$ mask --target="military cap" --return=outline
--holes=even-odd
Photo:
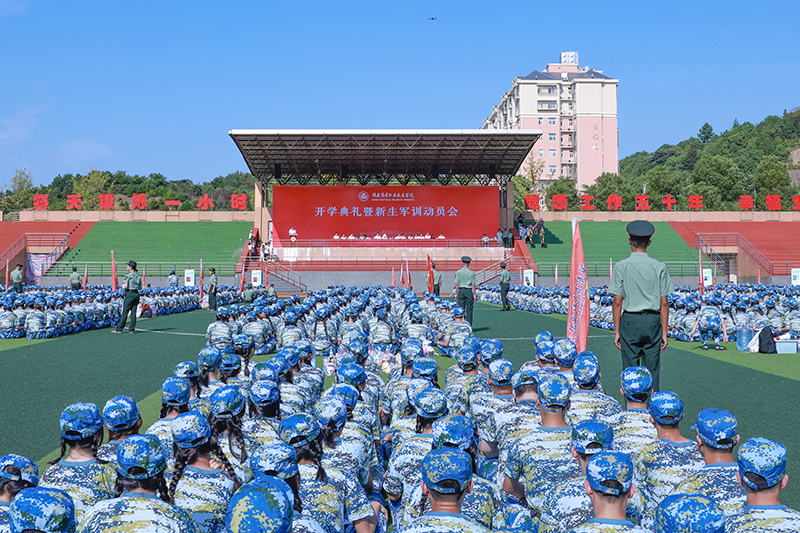
[[[367,343],[359,339],[354,339],[349,343],[348,347],[349,351],[354,354],[362,356],[366,354],[368,349]]]
[[[433,386],[430,380],[418,378],[413,378],[407,382],[406,393],[409,405],[413,406],[416,399],[421,393],[433,387]]]
[[[338,369],[337,374],[339,381],[352,384],[357,387],[366,381],[366,374],[364,369],[362,366],[355,364],[348,364]]]
[[[624,369],[621,375],[621,387],[626,398],[633,401],[637,401],[633,395],[650,393],[652,385],[652,377],[651,373],[647,368],[639,366],[629,367]]]
[[[412,363],[416,357],[422,356],[422,349],[421,345],[417,343],[407,342],[402,347],[400,351],[402,362],[406,366]]]
[[[211,418],[212,410],[211,405],[209,401],[204,399],[196,398],[189,401],[188,406],[189,411],[196,411],[200,413],[207,418]]]
[[[249,391],[250,400],[256,405],[261,406],[266,406],[275,403],[280,397],[280,390],[277,384],[272,381],[262,379],[253,382]]]
[[[175,377],[185,378],[198,377],[199,375],[199,370],[196,362],[190,361],[186,361],[177,364],[174,368],[173,373]]]
[[[242,365],[240,356],[238,354],[230,353],[226,353],[222,360],[220,367],[223,370],[230,372],[240,369]]]
[[[289,368],[292,368],[299,364],[302,358],[302,354],[300,350],[297,346],[292,345],[284,347],[281,351],[281,354],[286,361]]]
[[[461,306],[457,306],[453,308],[452,314],[454,318],[459,318],[464,317],[464,310]]]
[[[455,351],[454,358],[461,369],[466,371],[470,371],[476,368],[478,361],[478,357],[473,349],[465,345]]]
[[[319,424],[313,416],[306,413],[300,413],[291,416],[282,421],[279,428],[279,434],[281,439],[295,448],[298,448],[316,440],[320,432],[320,428]],[[295,443],[292,442],[293,439],[298,439]]]
[[[414,406],[417,414],[422,417],[427,418],[438,418],[447,414],[447,400],[445,395],[441,390],[433,388],[429,388],[416,396],[414,400]]]
[[[500,262],[499,266],[502,268],[506,268],[507,264],[504,262]]]
[[[549,331],[544,331],[536,334],[534,338],[534,343],[537,344],[543,341],[553,341],[553,336],[551,332]]]
[[[566,378],[557,374],[540,376],[538,387],[539,402],[544,409],[551,412],[562,412],[570,401],[571,391],[570,384]]]
[[[237,334],[232,336],[232,341],[235,346],[242,348],[248,348],[252,347],[254,343],[252,335],[246,334]]]
[[[426,455],[422,463],[422,478],[426,485],[434,491],[442,493],[456,493],[466,489],[472,477],[472,460],[469,454],[459,449],[445,448],[433,450]],[[447,480],[457,481],[459,489],[442,487],[441,483]]]
[[[37,465],[32,461],[26,457],[15,454],[0,455],[0,478],[15,481],[25,481],[33,485],[37,485],[39,480],[39,470]],[[13,466],[19,469],[20,473],[19,475],[7,473],[3,470],[9,466]]]
[[[186,405],[190,399],[190,384],[188,380],[184,378],[171,377],[166,379],[162,385],[161,392],[162,403],[173,406],[179,406]]]
[[[471,261],[471,257],[467,256],[462,256],[461,259],[462,262],[465,263],[470,263]]]
[[[422,378],[430,380],[437,376],[438,370],[438,365],[435,359],[428,357],[420,357],[413,361],[412,368],[412,376],[415,378]]]
[[[657,507],[655,519],[655,533],[670,533],[674,532],[689,533],[725,533],[725,515],[722,509],[712,498],[699,494],[673,494],[665,498]]]
[[[696,430],[702,442],[708,446],[719,449],[731,448],[738,440],[737,432],[738,424],[736,417],[731,413],[725,410],[716,408],[708,408],[698,413],[697,423],[690,428]]]
[[[210,267],[209,270],[211,272],[215,272],[215,268],[214,267]]]
[[[640,220],[636,220],[629,223],[626,228],[627,233],[632,236],[641,237],[649,237],[653,235],[655,231],[655,228],[653,224],[647,221]]]
[[[11,533],[21,533],[29,530],[40,531],[46,533],[72,533],[76,532],[75,510],[72,498],[64,491],[52,488],[32,487],[20,491],[11,502],[8,512],[9,525]]]
[[[320,401],[314,407],[312,411],[321,427],[329,427],[334,430],[340,429],[345,425],[347,418],[347,409],[346,405],[342,399],[336,396],[329,395]]]
[[[136,268],[137,266],[137,262],[133,260],[129,260],[127,264],[129,264],[127,265],[133,268]]]
[[[245,400],[239,387],[234,385],[226,385],[219,388],[211,395],[210,400],[213,415],[218,419],[227,418],[231,418],[241,413],[245,406]]]
[[[112,398],[105,404],[102,414],[105,426],[111,431],[117,432],[129,429],[135,425],[140,418],[140,413],[137,405],[134,399],[129,396],[120,395]]]
[[[167,459],[160,441],[153,435],[132,435],[124,440],[117,449],[117,463],[116,468],[119,475],[131,479],[145,479],[153,477],[163,471],[167,464]],[[141,469],[141,471],[132,470],[135,468]]]
[[[600,377],[599,364],[595,355],[591,352],[584,351],[579,354],[573,364],[573,376],[576,382],[580,386],[585,386],[594,385]]]
[[[489,364],[489,377],[491,381],[495,386],[504,387],[510,385],[513,372],[513,365],[510,361],[503,359],[498,359]]]
[[[671,391],[660,391],[653,394],[650,399],[648,407],[651,416],[658,422],[664,424],[673,424],[677,423],[682,419],[684,406],[683,402],[679,395]]]
[[[568,368],[573,366],[577,353],[576,346],[574,342],[568,339],[558,339],[554,344],[554,354],[556,362],[561,366]]]
[[[352,410],[356,405],[360,397],[360,392],[353,386],[347,383],[340,383],[335,385],[331,388],[329,393],[338,397],[343,401],[348,408]]]
[[[447,446],[456,447],[465,451],[475,442],[473,421],[466,416],[456,415],[447,415],[433,422],[432,427],[433,442],[435,448],[443,448]]]
[[[218,349],[206,347],[199,351],[197,358],[199,367],[204,370],[214,370],[220,366],[222,359],[222,355]]]
[[[783,480],[786,470],[786,460],[787,448],[781,444],[765,438],[750,438],[739,447],[737,461],[742,482],[752,489],[761,490],[775,486]],[[765,479],[765,483],[759,485],[748,478],[747,473],[757,474]]]
[[[236,533],[290,533],[294,514],[292,490],[285,482],[277,478],[264,476],[260,479],[242,486],[230,499],[225,516],[225,531]]]
[[[264,380],[271,381],[277,383],[279,379],[278,375],[274,368],[269,365],[265,362],[260,362],[255,364],[251,373],[252,380]]]
[[[209,442],[212,432],[210,425],[206,417],[202,413],[195,411],[189,411],[189,412],[181,414],[174,418],[170,424],[171,431],[174,443],[181,448],[195,448]]]
[[[486,339],[481,342],[480,354],[482,363],[488,365],[492,362],[503,357],[504,349],[502,342],[496,339]]]
[[[586,472],[587,479],[592,490],[605,494],[612,495],[618,495],[630,491],[633,477],[633,465],[628,455],[623,453],[609,450],[603,450],[591,456],[588,462]],[[621,491],[615,488],[603,486],[602,483],[608,481],[617,481],[622,487]]]
[[[575,424],[572,428],[572,445],[578,453],[592,455],[604,450],[610,450],[613,443],[613,428],[606,422],[598,420],[587,420]],[[588,448],[592,444],[599,444],[601,448]]]
[[[265,472],[275,472],[274,476],[284,480],[299,474],[298,461],[295,450],[289,445],[281,441],[275,441],[268,444],[263,445],[256,449],[250,457],[250,466],[254,477],[257,481],[269,476]]]
[[[59,421],[62,436],[68,440],[80,440],[94,435],[103,428],[103,423],[100,411],[97,405],[93,403],[76,403],[66,407],[60,416]]]
[[[536,358],[546,362],[554,362],[555,358],[555,347],[553,341],[544,340],[536,343]]]
[[[536,385],[538,381],[538,373],[534,369],[530,368],[522,368],[512,376],[512,388],[515,389],[522,385]]]

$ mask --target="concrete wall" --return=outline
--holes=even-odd
[[[255,221],[255,211],[121,211],[117,210],[111,211],[79,211],[75,210],[67,211],[24,210],[20,212],[20,222],[33,222],[48,221],[65,222],[69,221],[80,222],[114,221],[125,222],[137,221],[156,222],[214,222]]]

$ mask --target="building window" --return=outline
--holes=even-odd
[[[550,167],[549,165],[549,174],[554,175],[555,175],[557,171],[557,167],[555,165],[551,165]]]
[[[538,152],[538,156],[541,158],[545,157],[544,156],[544,149],[540,149]]]
[[[538,125],[543,125],[543,119],[544,118],[540,117],[538,119]]]
[[[548,124],[551,126],[555,126],[556,124],[556,118],[551,117],[551,118],[548,119]]]
[[[548,136],[548,140],[552,142],[554,142],[558,139],[555,137],[557,137],[555,133],[550,133]]]
[[[557,150],[553,149],[550,149],[549,152],[549,157],[553,158],[557,157]]]
[[[558,111],[558,106],[557,102],[539,101],[537,105],[537,109],[541,111]]]

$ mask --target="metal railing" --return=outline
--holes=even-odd
[[[89,277],[110,277],[112,273],[112,265],[110,260],[101,262],[95,261],[58,262],[49,269],[45,275],[49,277],[59,276],[66,277],[71,274],[73,266],[78,267],[79,273],[83,274],[87,264]],[[144,273],[148,276],[165,277],[173,270],[181,277],[184,270],[195,270],[199,281],[200,260],[188,262],[138,262],[137,269],[140,274]],[[221,277],[236,277],[236,262],[204,262],[203,267],[207,275],[208,269],[212,267],[216,269],[216,274]],[[115,261],[117,268],[117,276],[125,276],[127,261]]]
[[[668,261],[664,263],[667,265],[670,276],[675,277],[699,277],[699,264],[696,262],[670,262]],[[545,263],[537,262],[538,271],[538,275],[544,277],[555,277],[556,264],[558,267],[558,273],[560,278],[569,276],[571,267],[571,262],[549,262]],[[609,277],[609,262],[586,262],[588,276],[593,277]]]
[[[55,247],[44,259],[41,264],[42,274],[34,278],[34,283],[38,283],[43,275],[53,266],[69,247],[69,234],[65,234],[61,240]]]
[[[22,235],[4,251],[0,255],[0,268],[4,268],[8,262],[18,255],[21,251],[30,246],[51,246],[55,247],[47,257],[51,257],[58,250],[58,254],[55,258],[54,262],[67,250],[69,242],[69,234],[60,233],[56,234],[26,233]]]
[[[698,246],[700,246],[701,241],[710,248],[724,246],[736,246],[752,259],[767,275],[774,276],[784,276],[791,275],[792,268],[800,268],[800,261],[773,261],[766,257],[760,250],[741,234],[737,233],[703,233],[697,234]]]
[[[714,250],[711,243],[707,242],[699,233],[697,236],[697,242],[698,248],[715,266],[718,269],[727,276],[729,274],[729,270],[727,267],[727,262],[718,254]]]
[[[25,234],[23,234],[3,252],[0,255],[0,268],[5,268],[6,264],[10,262],[17,254],[25,248],[25,243],[26,241]]]
[[[480,239],[455,239],[437,238],[421,239],[411,238],[399,239],[391,237],[385,239],[365,238],[315,239],[297,239],[293,242],[289,239],[281,239],[282,248],[296,247],[301,248],[371,248],[375,247],[390,248],[421,248],[468,247],[498,247],[503,245],[497,243],[495,236],[488,236],[488,242]]]
[[[427,271],[427,261],[423,259],[396,259],[376,258],[354,259],[338,259],[323,258],[319,259],[308,259],[293,261],[284,260],[279,262],[285,265],[292,271],[380,271],[387,272],[393,269],[399,273],[401,265],[404,270],[407,266],[412,271],[422,272]],[[454,271],[460,269],[463,263],[458,259],[436,259],[437,270],[444,271]],[[488,260],[477,260],[473,258],[471,269],[482,269],[498,261],[494,259]]]
[[[278,279],[304,292],[307,292],[307,286],[302,281],[302,277],[300,273],[290,268],[289,264],[277,261],[264,261],[247,259],[244,267],[247,271],[258,270],[265,270],[269,276],[273,276]]]

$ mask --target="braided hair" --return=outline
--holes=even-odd
[[[11,500],[15,497],[17,493],[24,489],[34,487],[35,485],[23,479],[15,480],[0,477],[0,495],[7,495]],[[3,472],[15,476],[21,476],[21,470],[16,465],[7,465],[3,470]]]
[[[163,501],[171,505],[175,504],[168,490],[167,484],[164,475],[164,469],[153,476],[143,479],[134,479],[128,478],[118,473],[115,488],[114,498],[118,498],[125,492],[129,492],[136,489],[140,489],[158,495]],[[138,467],[131,467],[130,473],[139,475],[145,473],[145,469]]]
[[[308,443],[296,449],[298,461],[309,460],[317,466],[317,471],[316,480],[324,483],[328,483],[328,478],[327,474],[322,466],[321,461],[323,455],[322,436],[321,432],[315,440]],[[294,446],[297,442],[305,439],[305,436],[299,436],[292,439],[291,445]]]
[[[97,458],[97,451],[104,438],[104,429],[102,426],[101,429],[93,435],[76,440],[67,439],[62,436],[61,440],[60,455],[48,464],[54,465],[60,462],[63,458],[68,448],[70,449],[79,448],[83,449],[89,452],[93,457]],[[106,464],[106,462],[99,459],[97,459],[97,463]]]
[[[176,490],[179,482],[187,465],[192,465],[201,457],[211,457],[212,451],[215,457],[224,465],[225,474],[232,479],[234,483],[232,491],[235,492],[242,485],[236,474],[234,469],[220,448],[216,439],[211,439],[206,443],[194,448],[183,448],[173,443],[173,453],[175,460],[174,472],[168,490],[169,496],[174,499]]]
[[[240,463],[244,464],[248,457],[245,445],[244,436],[241,429],[242,412],[230,418],[218,418],[212,415],[210,422],[212,429],[212,435],[218,442],[221,435],[228,434],[228,450],[231,456],[236,458]],[[232,439],[236,439],[236,444],[238,448],[238,454],[234,449],[234,445]]]
[[[279,395],[275,402],[271,404],[262,406],[254,403],[252,399],[248,399],[248,411],[252,419],[253,418],[264,418],[281,420],[281,414],[280,410],[281,400]]]
[[[294,511],[298,513],[302,513],[302,501],[299,495],[299,489],[301,481],[298,473],[293,476],[283,479],[290,487],[292,489],[294,497]],[[279,477],[279,472],[272,470],[267,470],[263,472],[268,476]]]
[[[180,415],[189,411],[188,404],[178,406],[162,403],[162,405],[159,416],[160,419],[166,418],[170,411],[177,411]]]

